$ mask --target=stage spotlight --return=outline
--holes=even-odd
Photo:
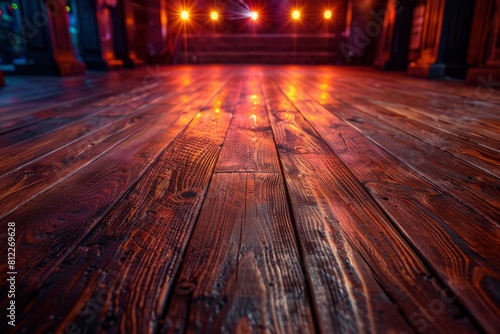
[[[300,18],[300,11],[296,10],[294,10],[292,14],[292,18],[295,20],[299,20]]]
[[[328,10],[324,12],[324,18],[327,19],[331,19],[332,17],[332,12],[329,10]]]
[[[252,12],[250,16],[252,20],[256,21],[258,18],[258,13],[254,11],[255,12]]]
[[[184,9],[181,13],[181,19],[186,21],[187,20],[189,19],[189,13],[185,10]]]
[[[217,21],[219,18],[219,14],[215,11],[213,11],[210,16],[213,21]]]

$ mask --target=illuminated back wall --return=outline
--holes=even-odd
[[[242,33],[246,32],[265,33],[318,33],[344,31],[345,26],[347,1],[343,0],[337,1],[316,0],[302,1],[280,0],[222,0],[214,1],[195,0],[191,1],[170,1],[169,19],[175,26],[186,25],[190,33],[216,32],[221,33]],[[259,17],[254,21],[252,14]]]

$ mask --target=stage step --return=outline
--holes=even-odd
[[[203,35],[188,35],[180,40],[175,57],[175,63],[247,63],[290,64],[294,63],[301,64],[339,64],[338,47],[341,41],[341,35],[331,34],[207,34]]]

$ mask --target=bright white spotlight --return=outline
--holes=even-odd
[[[213,11],[210,16],[213,21],[217,21],[219,17],[219,14],[215,11]]]
[[[250,16],[252,20],[256,21],[258,18],[258,13],[254,11],[255,12],[252,12]]]
[[[299,20],[300,18],[300,11],[296,10],[295,9],[292,13],[292,18],[295,20]]]
[[[185,10],[184,9],[181,13],[181,19],[184,20],[188,20],[189,18],[189,13]]]
[[[329,20],[330,19],[332,18],[332,11],[328,10],[324,12],[324,18]]]

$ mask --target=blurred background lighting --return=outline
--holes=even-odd
[[[184,9],[181,13],[181,18],[184,20],[188,20],[189,18],[189,13],[185,10]]]
[[[256,21],[258,18],[258,13],[254,11],[255,12],[252,12],[250,16],[252,20]]]
[[[295,20],[301,19],[300,18],[300,12],[298,10],[294,10],[292,14],[292,18]]]
[[[332,12],[329,10],[328,10],[324,12],[324,18],[327,19],[331,19],[332,17]]]
[[[217,12],[215,11],[213,11],[210,16],[213,21],[214,21],[218,20],[219,16]]]

